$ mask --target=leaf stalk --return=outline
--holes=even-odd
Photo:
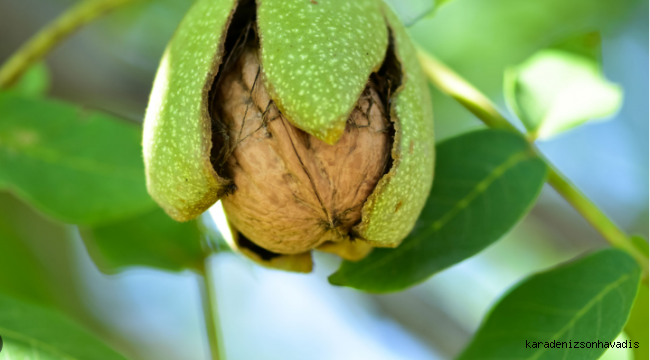
[[[118,7],[136,0],[87,0],[79,3],[69,9],[39,31],[30,39],[21,46],[0,68],[0,90],[8,88],[15,84],[31,66],[39,61],[55,47],[77,30],[86,24]]]
[[[208,339],[211,360],[226,360],[223,344],[223,338],[220,325],[220,319],[218,311],[217,294],[216,295],[215,280],[210,265],[210,257],[206,257],[202,270],[199,276],[199,285],[203,309],[204,321]]]

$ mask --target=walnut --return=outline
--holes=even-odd
[[[433,180],[435,150],[430,96],[413,47],[405,29],[384,1],[367,0],[346,2],[310,1],[197,0],[185,16],[165,51],[154,83],[144,123],[143,150],[148,192],[171,217],[179,221],[190,221],[221,201],[234,235],[230,245],[262,265],[305,273],[312,269],[311,248],[331,252],[351,261],[363,258],[374,247],[396,247],[408,236],[424,206]]]
[[[256,49],[247,47],[228,73],[223,74],[216,90],[213,115],[222,134],[225,143],[217,157],[216,168],[221,176],[232,179],[235,189],[221,200],[230,221],[242,234],[259,246],[279,254],[299,254],[327,242],[340,242],[359,241],[351,231],[352,227],[360,222],[362,206],[388,168],[392,140],[390,135],[391,125],[383,111],[381,99],[372,85],[367,87],[350,115],[343,135],[336,144],[330,145],[295,127],[280,113],[263,85],[259,55]]]

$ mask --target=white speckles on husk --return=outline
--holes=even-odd
[[[403,74],[401,89],[394,97],[391,113],[395,128],[395,136],[392,153],[393,159],[393,166],[389,173],[381,179],[372,195],[368,199],[362,211],[362,223],[355,227],[356,232],[376,247],[395,247],[406,237],[413,227],[425,203],[432,185],[434,173],[434,147],[433,116],[428,89],[416,57],[415,50],[405,29],[389,8],[385,4],[383,7],[393,36],[396,55],[402,66]]]
[[[171,217],[180,221],[187,221],[199,215],[217,201],[229,181],[218,176],[210,162],[211,130],[207,104],[210,87],[217,72],[223,51],[222,46],[227,26],[235,6],[235,0],[198,0],[185,16],[165,52],[158,70],[144,121],[143,147],[148,189],[150,194]]]
[[[262,63],[266,77],[266,85],[278,107],[290,122],[297,127],[330,144],[336,143],[344,131],[347,118],[365,87],[370,74],[381,66],[388,43],[387,27],[377,0],[333,0],[319,1],[297,0],[259,0],[258,21],[262,53]]]

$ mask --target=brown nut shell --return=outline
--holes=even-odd
[[[335,145],[329,145],[295,127],[279,113],[263,85],[258,51],[247,47],[231,71],[223,75],[216,93],[213,115],[223,126],[223,147],[217,159],[216,169],[221,175],[231,179],[235,186],[234,191],[221,200],[229,220],[247,238],[264,248],[279,254],[296,254],[305,252],[326,242],[350,242],[350,228],[360,221],[362,207],[384,173],[389,162],[391,144],[390,125],[383,111],[378,94],[370,87],[366,89],[349,119],[344,134]]]

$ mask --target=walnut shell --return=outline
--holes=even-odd
[[[338,242],[356,240],[349,230],[361,220],[361,209],[389,164],[392,128],[383,112],[381,99],[373,87],[368,87],[357,103],[346,125],[345,132],[336,144],[330,145],[295,127],[278,111],[259,77],[261,69],[257,49],[247,48],[229,72],[223,75],[216,92],[213,117],[221,121],[227,144],[223,149],[218,171],[221,176],[231,179],[236,189],[221,199],[228,218],[241,233],[261,247],[280,254],[295,254],[305,252],[326,242]]]

